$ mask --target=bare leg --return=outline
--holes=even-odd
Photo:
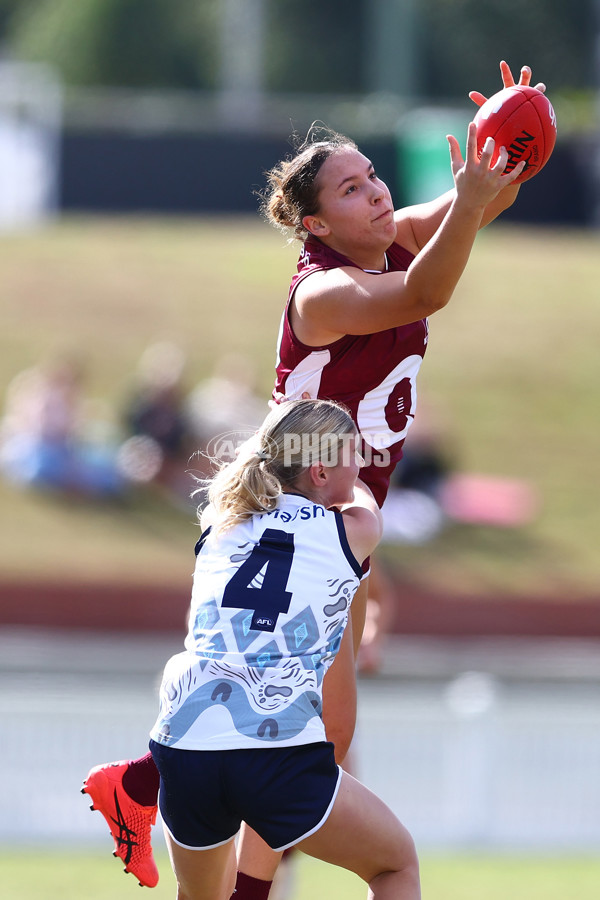
[[[303,852],[327,862],[353,871],[369,884],[369,897],[373,900],[419,900],[420,893],[418,861],[412,837],[384,802],[345,771],[332,812],[322,827],[313,835],[297,845]]]
[[[261,880],[272,881],[277,870],[282,854],[271,849],[250,827],[243,823],[240,834],[240,839],[238,845],[238,870]]]
[[[184,848],[175,843],[165,829],[165,836],[171,862],[177,882],[177,900],[229,900],[234,889],[236,872],[235,845],[233,840],[217,848],[205,850],[192,850]]]

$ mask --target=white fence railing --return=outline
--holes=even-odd
[[[60,85],[52,70],[44,66],[14,62],[0,62],[0,231],[35,225],[53,216],[57,212],[60,173],[60,135],[62,119],[62,93]]]
[[[596,849],[600,842],[600,684],[594,679],[517,680],[480,671],[427,678],[402,675],[360,680],[360,715],[353,757],[356,775],[385,799],[412,832],[420,849],[460,848],[570,850]],[[148,732],[157,710],[157,681],[162,664],[178,645],[116,637],[108,641],[76,635],[51,639],[22,633],[0,635],[0,773],[0,844],[50,843],[68,838],[71,843],[108,843],[108,836],[101,816],[88,813],[89,799],[78,793],[82,779],[93,764],[145,753]]]

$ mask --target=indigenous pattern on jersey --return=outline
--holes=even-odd
[[[299,399],[305,391],[313,398],[337,400],[347,406],[362,436],[366,466],[361,471],[361,477],[371,488],[379,505],[383,505],[392,472],[402,456],[402,446],[417,409],[416,378],[427,346],[428,326],[426,319],[367,335],[346,335],[324,347],[310,347],[299,341],[292,331],[289,315],[291,299],[299,282],[315,272],[340,267],[358,268],[355,263],[311,237],[305,242],[291,286],[279,333],[274,392],[283,393],[289,399]],[[387,251],[387,271],[406,271],[415,256],[395,243]],[[373,274],[385,277],[385,272]]]
[[[232,749],[270,745],[289,746],[326,740],[321,716],[323,676],[339,649],[350,606],[361,577],[361,567],[350,550],[341,514],[294,494],[284,494],[273,512],[258,515],[216,536],[209,528],[199,542],[185,651],[171,658],[165,668],[160,693],[160,713],[150,735],[156,742],[178,748],[197,750]]]

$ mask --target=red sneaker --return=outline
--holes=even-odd
[[[124,872],[133,874],[142,886],[154,887],[158,883],[159,875],[153,856],[151,841],[151,826],[156,822],[157,806],[142,806],[128,796],[122,785],[122,778],[128,767],[128,762],[124,760],[118,762],[100,765],[91,769],[84,781],[81,792],[89,795],[93,802],[91,809],[100,811],[107,823],[115,842],[114,855],[122,859],[125,864]]]

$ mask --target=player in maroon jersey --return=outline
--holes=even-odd
[[[513,184],[524,166],[520,164],[509,174],[502,174],[508,157],[505,149],[492,167],[493,142],[488,142],[478,158],[474,125],[470,123],[464,160],[456,137],[448,137],[455,188],[431,202],[395,211],[387,186],[378,177],[371,163],[347,137],[329,134],[323,141],[313,132],[294,157],[271,170],[264,209],[270,220],[304,242],[279,332],[275,401],[306,396],[338,400],[348,406],[361,432],[367,465],[361,472],[380,505],[385,499],[392,471],[401,457],[402,445],[416,409],[415,381],[427,344],[427,317],[447,305],[468,261],[477,232],[513,203],[520,187]],[[115,841],[117,853],[146,885],[158,881],[149,843],[150,825],[156,813],[158,776],[149,754],[138,760],[94,768],[83,785],[107,820]],[[339,761],[343,760],[354,731],[356,708],[354,658],[339,655],[325,679],[323,717]],[[279,858],[248,830],[242,839],[236,900],[266,900]],[[366,577],[354,599],[351,616],[355,653],[363,630],[367,590]],[[515,84],[507,63],[500,63],[504,87]],[[519,84],[530,84],[531,70],[523,67]],[[479,106],[486,99],[475,91],[470,95]],[[133,834],[128,822],[138,813]],[[96,784],[103,794],[94,797]]]
[[[464,160],[456,137],[448,137],[455,188],[432,202],[395,211],[389,189],[378,177],[372,163],[348,137],[313,129],[292,158],[283,161],[268,173],[268,190],[263,199],[263,213],[271,223],[302,241],[302,249],[281,322],[273,397],[277,402],[305,397],[334,399],[347,405],[362,436],[366,465],[361,474],[381,507],[387,494],[391,475],[402,455],[402,446],[416,410],[416,378],[428,343],[428,316],[447,305],[465,268],[478,231],[513,203],[520,187],[512,184],[519,173],[503,174],[508,156],[505,147],[492,167],[493,141],[477,157],[475,125],[470,123]],[[324,718],[341,760],[351,740],[356,714],[352,677],[341,661],[330,674],[324,697]],[[239,856],[239,870],[268,884],[270,876],[269,851],[246,829]],[[351,608],[355,655],[362,635],[368,590],[368,578],[364,579]],[[501,63],[504,86],[514,83],[509,66]],[[532,72],[525,66],[520,83],[528,85]]]

